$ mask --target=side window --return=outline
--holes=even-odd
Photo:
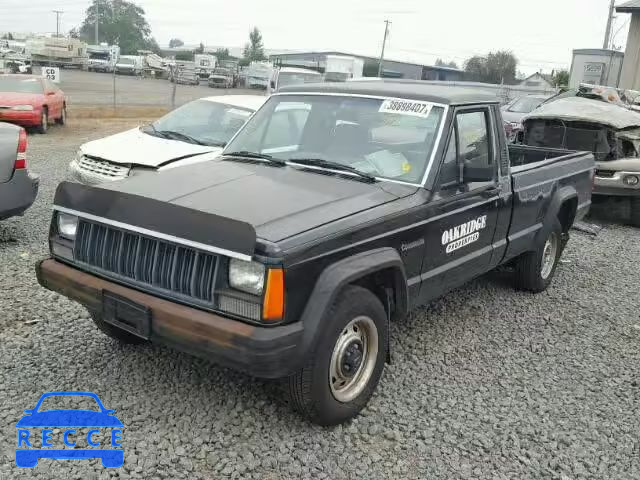
[[[454,128],[449,141],[439,176],[439,186],[440,190],[458,186],[462,187],[465,192],[493,183],[496,178],[497,168],[493,160],[489,132],[488,111],[483,110],[479,111],[460,112],[456,115]]]
[[[469,190],[481,187],[489,183],[493,183],[496,178],[497,169],[492,157],[491,140],[489,135],[488,112],[484,111],[463,112],[458,114],[456,118],[458,133],[458,160],[463,164],[463,181]]]

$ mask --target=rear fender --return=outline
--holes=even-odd
[[[566,186],[559,189],[552,198],[543,221],[543,228],[538,231],[536,238],[536,243],[543,242],[546,234],[553,223],[557,218],[562,207],[567,201],[578,200],[578,194],[576,190],[573,186]],[[573,218],[570,222],[573,223]]]

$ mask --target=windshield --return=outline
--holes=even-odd
[[[229,76],[231,75],[231,72],[228,70],[224,68],[216,68],[212,71],[214,75]]]
[[[9,76],[9,77],[0,76],[0,92],[8,92],[31,93],[36,93],[40,94],[43,93],[43,87],[39,78],[30,78],[22,79]]]
[[[297,159],[320,159],[338,163],[378,177],[413,183],[420,183],[434,146],[443,115],[444,108],[430,103],[410,100],[365,98],[323,95],[275,95],[270,98],[265,105],[225,149],[226,153],[244,151],[268,154],[278,159],[293,161]]]
[[[532,111],[537,108],[541,104],[543,100],[539,98],[535,97],[523,97],[518,99],[509,107],[509,111],[520,113],[528,113]]]
[[[280,72],[278,76],[278,87],[281,87],[291,85],[297,85],[307,83],[313,83],[321,81],[321,75],[317,73],[313,72],[306,73],[302,72]]]
[[[90,52],[89,54],[89,58],[93,60],[109,60],[110,56],[110,52]]]
[[[251,110],[221,103],[204,100],[198,100],[189,103],[169,113],[152,124],[156,132],[169,131],[186,135],[202,143],[210,145],[225,145],[252,114]]]

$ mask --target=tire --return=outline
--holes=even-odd
[[[632,226],[640,228],[640,197],[632,197],[630,200],[630,223]]]
[[[548,227],[541,243],[534,251],[528,252],[520,256],[515,263],[515,283],[517,288],[536,293],[544,291],[550,284],[554,275],[566,242],[563,237],[563,233],[561,225],[558,219],[554,219],[553,223]]]
[[[133,345],[137,345],[146,343],[146,340],[114,326],[103,321],[101,315],[95,312],[90,312],[92,319],[98,328],[106,335],[124,344]]]
[[[288,379],[288,393],[294,408],[310,421],[323,426],[336,425],[355,417],[368,402],[381,378],[386,358],[388,342],[388,329],[386,312],[380,300],[367,289],[356,286],[348,286],[342,291],[324,316],[322,331],[306,364]],[[344,375],[344,373],[355,369],[355,373]]]
[[[37,130],[38,133],[42,134],[46,134],[49,126],[48,111],[45,107],[42,112],[40,125],[38,125]]]
[[[56,123],[62,126],[64,126],[66,123],[66,119],[67,115],[66,110],[66,105],[64,105],[61,112],[61,116],[57,119],[56,118]]]

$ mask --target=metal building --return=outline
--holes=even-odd
[[[623,62],[624,54],[620,51],[600,49],[577,49],[573,51],[573,57],[570,72],[570,78],[569,87],[576,88],[582,83],[615,87],[619,87],[621,82],[621,76],[623,69]]]
[[[411,79],[418,80],[460,81],[464,79],[464,72],[454,68],[424,65],[401,61],[384,59],[382,77]],[[377,76],[378,58],[337,51],[321,51],[317,52],[301,52],[270,55],[269,60],[276,64],[322,69],[328,55],[347,56],[358,58],[364,60],[364,76]]]

